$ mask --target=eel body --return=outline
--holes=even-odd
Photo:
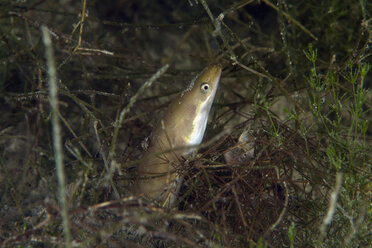
[[[174,204],[180,187],[182,183],[182,160],[192,153],[201,142],[205,131],[210,110],[217,90],[222,69],[221,64],[214,64],[207,67],[198,75],[192,81],[186,90],[183,91],[177,98],[173,100],[163,116],[158,122],[151,135],[149,146],[142,163],[139,165],[137,178],[134,187],[135,194],[145,196],[156,201],[163,206],[170,207]]]

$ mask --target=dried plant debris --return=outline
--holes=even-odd
[[[1,1],[0,9],[0,153],[0,247],[298,247],[370,247],[372,243],[372,185],[371,176],[372,112],[371,75],[372,5],[371,1],[297,1],[281,0],[211,1],[199,0],[177,1],[25,1]],[[210,115],[203,142],[192,156],[179,158],[174,166],[184,178],[173,208],[166,208],[144,197],[134,196],[131,190],[146,147],[146,142],[158,120],[177,93],[182,92],[201,69],[212,63],[220,63],[223,67],[220,85]],[[50,87],[53,80],[57,87],[57,95]],[[55,130],[57,124],[61,127],[59,134]],[[55,146],[59,138],[62,147]],[[62,160],[62,168],[55,165]]]

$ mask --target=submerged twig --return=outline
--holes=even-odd
[[[43,37],[43,41],[45,46],[45,53],[48,71],[49,93],[51,109],[52,117],[53,141],[54,150],[55,156],[55,161],[57,170],[58,186],[59,195],[58,199],[61,205],[62,209],[62,216],[63,226],[65,237],[66,247],[71,247],[71,238],[69,226],[68,213],[68,207],[66,197],[66,188],[64,168],[63,159],[62,140],[61,135],[61,128],[59,123],[58,112],[58,94],[57,79],[55,62],[51,38],[48,29],[44,26],[41,27]]]
[[[123,122],[125,116],[129,111],[138,98],[143,92],[146,88],[150,87],[154,81],[155,81],[166,72],[169,67],[169,64],[166,64],[155,73],[149,80],[145,82],[137,92],[130,100],[128,104],[120,113],[119,118],[115,123],[115,127],[111,145],[109,154],[108,158],[110,162],[113,158],[116,145],[116,142],[119,130]]]
[[[337,206],[337,199],[341,189],[343,174],[339,171],[336,176],[336,180],[334,190],[331,192],[331,196],[327,213],[323,220],[322,224],[320,227],[320,235],[318,239],[318,244],[320,244],[323,240],[326,235],[326,229],[327,227],[331,222]]]
[[[229,44],[228,41],[224,35],[221,30],[221,22],[224,17],[224,14],[222,13],[215,19],[205,0],[200,0],[200,1],[208,15],[215,29],[214,31],[222,40],[225,46],[228,50],[230,54],[231,59],[236,59],[236,56],[233,50]]]
[[[315,40],[317,41],[319,39],[313,34],[305,27],[299,22],[295,19],[285,12],[281,10],[276,6],[274,4],[267,0],[261,0],[264,2],[268,5],[275,10],[279,12],[291,22],[297,26],[303,31]]]

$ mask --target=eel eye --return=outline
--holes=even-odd
[[[208,83],[207,82],[203,82],[200,87],[201,91],[203,91],[205,93],[209,91],[210,87]]]

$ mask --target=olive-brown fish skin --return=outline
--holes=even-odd
[[[136,195],[142,195],[155,200],[163,206],[170,207],[174,204],[180,187],[182,183],[182,178],[177,167],[180,163],[180,159],[192,153],[197,145],[201,143],[205,130],[210,110],[217,90],[222,69],[221,64],[213,64],[204,69],[191,83],[188,88],[177,97],[171,104],[152,132],[149,148],[146,153],[144,160],[138,167],[138,175],[134,187],[134,191]]]

